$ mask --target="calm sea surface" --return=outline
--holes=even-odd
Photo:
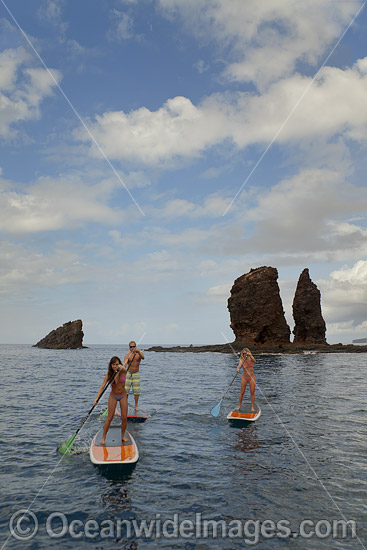
[[[76,548],[99,549],[234,549],[248,546],[264,549],[357,549],[367,547],[367,395],[366,372],[367,354],[329,354],[282,356],[256,356],[257,400],[263,414],[253,426],[239,429],[228,426],[225,416],[237,403],[240,381],[238,376],[223,402],[220,417],[214,420],[209,411],[220,399],[233,377],[237,361],[235,356],[210,353],[201,354],[147,353],[141,369],[142,391],[140,406],[152,415],[145,423],[127,425],[139,447],[140,459],[130,476],[106,474],[90,463],[88,450],[91,439],[102,425],[98,414],[106,408],[106,394],[80,432],[71,457],[61,457],[56,450],[59,444],[73,435],[92,405],[112,355],[124,356],[128,349],[116,346],[93,346],[83,350],[42,350],[28,346],[1,345],[0,350],[1,386],[1,549]],[[356,521],[357,537],[348,529],[344,540],[334,522]],[[10,534],[9,523],[13,515],[14,536]],[[36,519],[39,532],[30,537]],[[335,530],[338,538],[333,538],[331,529]]]

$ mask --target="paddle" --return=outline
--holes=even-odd
[[[238,371],[236,371],[236,373],[227,389],[218,403],[212,408],[210,412],[212,416],[217,418],[219,415],[222,402],[225,396],[229,390],[235,379],[237,377]]]
[[[60,454],[69,456],[75,439],[78,433],[90,415],[93,410],[97,405],[99,401],[116,375],[115,371],[112,376],[108,381],[101,394],[96,404],[92,406],[92,407],[86,416],[83,420],[76,432],[66,441],[59,446],[57,450]]]

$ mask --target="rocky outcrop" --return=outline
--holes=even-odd
[[[230,325],[236,337],[235,344],[243,346],[274,345],[290,344],[290,329],[286,321],[277,281],[278,277],[278,269],[271,267],[261,267],[254,269],[235,280],[231,290],[231,295],[228,301],[231,323]]]
[[[37,343],[34,347],[49,349],[78,349],[83,348],[83,340],[84,334],[82,328],[82,320],[76,320],[74,321],[70,321],[58,328],[52,331],[44,338]]]
[[[317,287],[310,278],[309,271],[306,267],[302,272],[299,278],[293,302],[293,314],[295,325],[293,332],[294,336],[294,344],[326,344],[326,327],[325,322],[322,316],[321,307],[321,294]]]

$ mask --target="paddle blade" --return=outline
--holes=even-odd
[[[211,410],[210,412],[212,416],[217,418],[219,415],[221,406],[223,399],[221,399]]]
[[[71,451],[75,437],[76,437],[76,433],[72,436],[66,441],[59,446],[57,450],[59,453],[65,456],[69,456],[71,453]]]
[[[102,412],[99,416],[100,419],[103,419],[107,417],[108,413],[108,407],[106,410]]]

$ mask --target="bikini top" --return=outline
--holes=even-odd
[[[120,383],[125,383],[126,377],[124,374],[121,374]],[[113,381],[111,384],[111,386],[114,386],[118,384],[118,382]]]

